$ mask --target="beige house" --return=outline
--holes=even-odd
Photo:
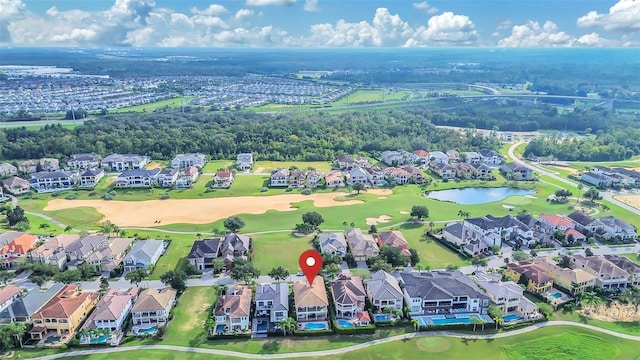
[[[80,236],[76,234],[62,234],[49,239],[40,246],[32,251],[30,254],[31,259],[35,262],[46,263],[51,264],[57,267],[61,270],[63,270],[67,261],[66,247],[78,240]]]
[[[352,228],[347,230],[347,235],[346,237],[350,252],[356,261],[365,261],[370,258],[379,255],[379,247],[371,234],[363,234],[361,229],[357,228]]]
[[[146,289],[140,293],[137,300],[134,304],[131,310],[132,316],[132,322],[134,326],[159,325],[166,324],[168,321],[170,311],[175,302],[177,291],[170,287],[168,287],[161,290],[150,288]]]
[[[306,280],[296,282],[293,287],[295,309],[296,311],[296,317],[300,328],[304,328],[300,324],[300,322],[324,320],[328,320],[328,299],[323,278],[319,276],[315,276],[311,287]]]
[[[250,321],[251,307],[252,291],[251,287],[237,285],[227,291],[225,295],[218,297],[214,310],[215,322],[216,326],[212,330],[219,328],[220,325],[224,326],[226,331],[238,331],[242,332],[250,329]]]
[[[574,294],[580,291],[583,291],[596,285],[596,277],[593,275],[581,269],[572,269],[560,267],[554,260],[549,257],[543,256],[545,257],[538,257],[532,261],[539,267],[542,268],[545,273],[553,278],[554,283],[563,288],[570,291]],[[574,289],[574,284],[578,285]]]

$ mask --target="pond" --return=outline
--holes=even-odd
[[[465,205],[470,205],[488,203],[502,200],[510,196],[519,195],[526,195],[535,194],[534,190],[514,188],[510,187],[501,187],[497,188],[469,188],[432,191],[425,195],[428,198],[443,201],[447,201]]]

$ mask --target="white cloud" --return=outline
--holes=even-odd
[[[438,10],[438,9],[432,6],[425,1],[418,3],[412,3],[412,6],[416,9],[420,10],[428,14],[435,14]]]
[[[296,0],[247,0],[246,3],[247,6],[288,6],[292,5],[296,3]]]
[[[526,24],[513,26],[511,35],[499,41],[498,46],[505,47],[562,47],[571,46],[575,39],[564,32],[560,31],[555,23],[547,20],[541,28],[540,23],[533,21],[528,21]]]
[[[457,15],[451,12],[445,12],[445,13],[431,17],[428,21],[427,27],[421,26],[416,32],[416,37],[420,44],[427,45],[472,45],[477,41],[478,35],[473,22],[466,15]]]
[[[22,14],[25,10],[25,6],[22,0],[0,0],[0,19],[10,19]]]
[[[600,27],[606,30],[613,30],[630,31],[640,29],[640,0],[620,0],[609,9],[609,13],[603,13],[601,14],[595,11],[588,12],[588,14],[577,19],[577,25],[583,27]]]
[[[222,28],[224,29],[228,28],[227,24],[220,18],[215,16],[207,16],[197,15],[193,17],[193,21],[195,24],[199,24],[209,28],[212,27]]]
[[[235,19],[239,20],[254,15],[254,11],[249,9],[241,9],[237,11],[235,15]]]
[[[195,7],[191,8],[191,12],[194,14],[201,15],[207,15],[211,16],[215,15],[219,15],[227,13],[228,11],[224,6],[216,4],[211,4],[205,9],[201,10]]]
[[[304,6],[304,10],[308,12],[316,12],[320,11],[320,9],[318,5],[318,1],[316,0],[306,0]]]
[[[608,41],[600,37],[597,33],[593,32],[594,33],[586,34],[582,36],[576,40],[576,43],[583,46],[605,46],[607,42]]]
[[[511,20],[504,20],[499,23],[496,29],[497,30],[502,30],[511,28],[512,22]]]

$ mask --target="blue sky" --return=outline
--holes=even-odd
[[[244,0],[218,1],[169,0],[0,0],[0,44],[4,46],[139,47],[156,46],[179,47],[414,47],[455,46],[496,47],[640,46],[640,0],[443,0],[439,1],[373,0]]]

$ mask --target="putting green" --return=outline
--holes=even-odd
[[[532,200],[532,199],[527,197],[518,195],[513,195],[515,196],[510,196],[504,199],[503,203],[510,205],[516,205],[521,206],[531,204]]]

